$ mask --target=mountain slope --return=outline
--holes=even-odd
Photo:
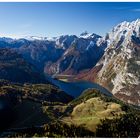
[[[139,18],[138,20],[131,22],[123,22],[114,27],[110,33],[109,32],[105,38],[108,43],[108,47],[107,47],[103,56],[100,60],[96,65],[96,66],[91,69],[87,74],[83,74],[79,75],[79,79],[84,79],[96,82],[100,84],[108,89],[117,97],[129,103],[135,104],[136,105],[140,105],[140,38],[140,22]]]
[[[34,40],[30,40],[30,44],[26,45],[26,44],[21,46],[20,48],[16,49],[18,53],[19,53],[28,61],[33,64],[37,67],[43,72],[44,70],[45,65],[48,64],[56,62],[62,55],[65,51],[70,45],[76,37],[77,36],[72,35],[70,36],[66,35],[64,36],[56,37],[56,38],[40,40],[36,39]]]
[[[22,82],[20,83],[29,82],[34,82],[32,83],[41,82],[45,82],[44,76],[39,73],[35,67],[34,67],[28,63],[23,59],[21,55],[18,54],[14,51],[10,49],[0,49],[0,79],[4,79],[9,80],[13,82]]]
[[[44,105],[43,107],[47,117],[52,119],[46,124],[41,127],[35,127],[23,128],[20,130],[18,129],[13,132],[8,133],[10,137],[46,137],[63,137],[61,138],[68,137],[117,137],[115,138],[122,137],[137,137],[139,136],[140,116],[139,110],[133,107],[123,103],[123,102],[118,100],[113,97],[109,97],[94,89],[88,89],[88,90],[84,92],[81,96],[75,99],[67,104],[55,104],[50,106],[48,105]],[[130,129],[127,128],[129,127]]]
[[[127,102],[137,104],[135,105],[140,105],[140,39],[139,41],[140,35],[140,20],[137,20],[130,23],[128,22],[124,22],[115,27],[109,34],[109,37],[110,43],[101,61],[103,61],[103,66],[99,73],[98,72],[97,81],[110,89],[114,95]]]
[[[96,64],[103,54],[106,47],[106,41],[103,41],[101,37],[95,34],[81,34],[79,38],[75,39],[69,47],[62,56],[57,62],[51,65],[46,66],[46,72],[52,74],[56,73],[56,74],[60,73],[67,74],[76,74],[85,69],[88,69],[92,67]]]
[[[124,103],[116,98],[108,96],[103,94],[99,91],[94,89],[89,89],[85,91],[77,98],[73,100],[73,97],[60,90],[56,87],[52,85],[48,84],[18,84],[3,80],[0,80],[0,101],[1,105],[0,112],[0,120],[1,124],[0,129],[2,130],[5,128],[4,132],[1,131],[0,136],[3,137],[45,137],[43,136],[52,137],[105,137],[138,137],[139,135],[140,125],[139,121],[140,115],[139,109]],[[128,129],[128,125],[131,128],[132,125],[132,129]]]
[[[125,110],[124,112],[122,108],[121,101],[120,103],[112,97],[107,97],[109,96],[103,95],[100,91],[93,89],[89,89],[85,91],[84,91],[80,96],[71,102],[69,103],[69,107],[71,107],[70,111],[66,113],[69,115],[64,116],[62,119],[63,122],[70,124],[78,125],[78,126],[82,125],[83,126],[87,129],[94,132],[96,131],[96,127],[99,123],[100,125],[100,121],[105,118],[112,119],[118,117],[119,117],[123,114],[125,114]]]
[[[3,128],[14,128],[31,127],[37,125],[42,125],[48,122],[54,118],[52,118],[46,115],[43,111],[43,106],[47,105],[51,107],[51,106],[59,104],[64,104],[64,105],[69,102],[73,99],[73,97],[67,94],[56,87],[52,85],[48,84],[22,84],[14,83],[4,80],[0,80],[0,121],[1,125],[0,126],[0,130],[3,130]]]

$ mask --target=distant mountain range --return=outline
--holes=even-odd
[[[40,70],[50,74],[61,73],[71,73],[75,74],[84,69],[92,68],[98,61],[103,54],[105,49],[107,45],[106,41],[102,40],[101,36],[94,34],[89,34],[85,32],[78,37],[74,35],[66,35],[58,37],[50,38],[44,37],[34,37],[36,36],[27,37],[20,39],[1,38],[0,41],[0,48],[11,48],[23,56],[26,60],[34,65],[40,69]]]
[[[140,106],[140,19],[132,22],[123,22],[119,24],[103,37],[96,34],[88,34],[86,31],[79,36],[71,35],[65,35],[58,37],[51,38],[43,37],[38,37],[34,36],[22,38],[23,39],[0,38],[0,48],[7,48],[8,51],[13,51],[21,56],[27,63],[31,64],[38,69],[38,72],[43,72],[51,75],[56,74],[62,74],[75,75],[79,80],[83,80],[83,79],[96,82],[102,85],[108,89],[117,97],[127,102],[135,104]]]

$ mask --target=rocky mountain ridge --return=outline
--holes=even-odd
[[[11,48],[13,49],[23,56],[26,60],[40,69],[40,71],[51,74],[51,75],[57,73],[65,73],[65,71],[69,73],[75,73],[75,74],[82,70],[86,68],[90,68],[94,66],[103,54],[104,52],[104,48],[106,48],[106,42],[103,41],[101,36],[94,34],[88,34],[86,31],[79,36],[71,35],[64,35],[57,37],[50,38],[44,37],[45,38],[33,36],[24,38],[18,39],[0,38],[0,48]],[[94,53],[94,56],[91,54]],[[88,62],[93,62],[91,63]]]
[[[130,22],[123,22],[114,27],[106,36],[105,38],[108,43],[107,47],[104,54],[100,60],[96,65],[96,66],[91,69],[88,73],[84,74],[83,74],[82,78],[80,75],[79,78],[80,78],[96,82],[102,85],[108,89],[117,97],[129,103],[140,105],[140,70],[140,21],[138,18],[136,21]]]

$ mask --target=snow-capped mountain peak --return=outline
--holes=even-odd
[[[112,29],[107,35],[107,37],[106,37],[110,45],[111,44],[113,43],[114,44],[113,47],[117,47],[121,45],[126,46],[127,46],[128,43],[132,41],[132,38],[135,38],[140,37],[140,19],[137,19],[137,20],[130,22],[125,21],[119,24]],[[119,42],[117,45],[116,42]]]
[[[97,82],[103,85],[109,89],[115,96],[121,99],[130,103],[130,102],[140,106],[140,94],[139,90],[140,84],[140,70],[139,72],[140,67],[139,63],[140,59],[140,19],[131,22],[127,22],[125,21],[119,24],[113,28],[111,32],[106,35],[106,39],[108,43],[108,45],[102,58],[97,64],[96,66],[102,65],[102,69],[98,72],[97,81]]]
[[[83,38],[87,39],[87,38],[91,37],[92,34],[88,33],[86,30],[85,32],[81,33],[79,37],[79,38]]]
[[[91,38],[95,39],[100,38],[102,37],[94,33],[89,33],[86,31],[82,33],[81,33],[79,37],[80,38],[89,39],[93,39]]]
[[[23,38],[31,41],[38,40],[47,40],[47,37],[43,37],[35,36],[26,36]]]

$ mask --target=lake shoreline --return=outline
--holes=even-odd
[[[59,80],[55,78],[53,78],[50,76],[46,76],[46,79],[52,84],[58,87],[65,92],[70,95],[74,97],[75,98],[76,98],[82,94],[82,92],[83,92],[88,89],[95,89],[99,90],[104,94],[108,96],[113,96],[113,94],[107,90],[107,89],[96,83],[94,83],[86,81],[76,81],[72,82],[68,81],[64,82],[66,81]]]

